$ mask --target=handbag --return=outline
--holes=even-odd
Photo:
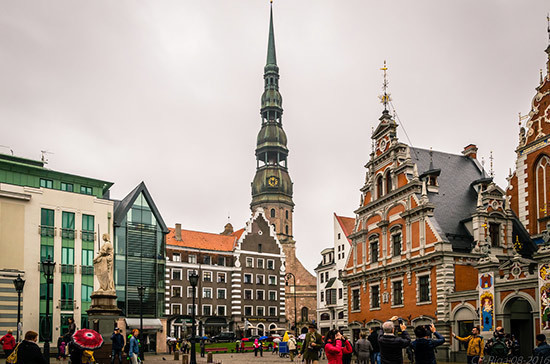
[[[18,359],[17,352],[18,354],[18,349],[20,344],[18,343],[16,347],[12,353],[10,354],[6,360],[6,363],[9,364],[16,364]]]

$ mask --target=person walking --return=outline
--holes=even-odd
[[[308,327],[308,332],[302,344],[301,352],[297,357],[303,356],[303,360],[308,364],[318,364],[319,358],[319,352],[323,345],[323,341],[321,335],[317,331],[315,325],[311,324]]]
[[[36,343],[38,339],[38,333],[34,331],[28,331],[25,333],[24,340],[20,344],[17,350],[17,363],[24,363],[43,364],[47,364],[46,360],[39,347]]]
[[[468,343],[466,355],[467,355],[467,364],[477,364],[484,355],[484,347],[483,338],[479,336],[480,332],[479,326],[477,326],[472,329],[471,335],[464,337],[460,337],[453,333],[452,334],[453,337],[462,342],[466,342]]]
[[[378,340],[379,336],[380,336],[379,333],[380,327],[370,328],[370,333],[368,337],[368,341],[370,342],[372,346],[372,350],[370,358],[371,364],[380,364],[380,352]]]
[[[360,335],[360,339],[356,342],[355,346],[355,350],[357,354],[357,360],[358,364],[368,364],[371,359],[371,354],[373,351],[373,347],[371,343],[367,338],[367,333],[363,331]]]
[[[290,335],[289,338],[288,345],[290,361],[293,362],[295,357],[297,353],[297,344],[294,335]]]
[[[338,330],[330,330],[325,337],[325,342],[324,346],[327,359],[329,364],[343,364],[343,348],[342,344],[343,338],[341,334]]]
[[[200,355],[201,357],[205,357],[205,340],[203,339],[201,339],[200,344]]]
[[[402,349],[408,347],[411,341],[410,337],[406,330],[406,325],[400,321],[399,323],[400,333],[394,333],[395,327],[393,321],[385,321],[382,327],[383,332],[381,336],[379,336],[379,344],[380,348],[381,364],[403,364],[403,358]]]
[[[116,327],[111,337],[112,345],[112,347],[111,364],[115,364],[115,359],[118,355],[119,360],[119,364],[122,364],[122,352],[125,344],[123,335],[121,334],[120,333],[120,328]]]
[[[496,329],[493,334],[493,338],[488,340],[485,346],[484,353],[490,356],[490,361],[493,363],[501,363],[506,361],[509,357],[511,352],[512,344],[511,340],[507,338],[505,333],[504,328],[499,326]],[[480,357],[480,362],[482,361],[482,357]]]
[[[547,344],[546,340],[546,336],[543,334],[540,334],[536,335],[536,341],[537,347],[534,349],[533,354],[534,360],[536,357],[538,363],[545,363],[546,361],[550,361],[550,345]]]
[[[131,361],[132,364],[137,364],[138,362],[140,352],[139,345],[137,337],[139,334],[139,330],[135,328],[132,332],[132,335],[130,339],[130,343],[129,354]]]
[[[263,358],[263,349],[261,344],[258,339],[255,339],[253,346],[254,352],[255,357],[257,357],[258,353],[258,351]]]
[[[414,330],[416,338],[411,344],[414,354],[416,364],[435,364],[436,361],[434,349],[438,346],[442,345],[446,340],[436,331],[436,327],[432,324],[429,326],[417,326]],[[430,337],[432,333],[436,338],[435,340]]]
[[[15,339],[12,334],[12,330],[8,330],[6,334],[0,338],[0,343],[2,344],[2,348],[4,352],[6,358],[12,353],[16,345],[16,343]]]

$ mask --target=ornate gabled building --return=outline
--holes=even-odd
[[[289,323],[294,323],[294,297],[296,293],[297,310],[301,313],[299,321],[302,329],[315,319],[316,301],[316,278],[306,270],[296,256],[295,240],[293,238],[293,217],[294,203],[292,198],[293,192],[293,185],[288,170],[287,160],[288,156],[287,137],[283,129],[282,120],[283,111],[282,106],[282,97],[279,91],[279,69],[277,65],[273,24],[273,12],[271,6],[270,15],[267,60],[264,69],[264,92],[261,99],[261,108],[260,112],[262,120],[261,128],[257,138],[256,157],[257,163],[255,176],[252,185],[252,200],[250,206],[253,213],[260,207],[265,211],[267,218],[273,226],[282,245],[286,259],[286,273],[292,273],[296,278],[296,292],[294,292],[294,284],[291,280],[286,290],[286,312]]]
[[[469,144],[460,155],[412,147],[400,142],[397,136],[397,125],[386,106],[372,135],[373,149],[368,162],[365,184],[361,189],[361,205],[356,211],[356,222],[351,236],[352,246],[342,278],[347,291],[349,324],[355,338],[362,328],[378,326],[393,316],[400,316],[411,326],[433,323],[448,340],[436,353],[440,359],[461,359],[466,350],[450,339],[450,331],[464,335],[475,325],[487,321],[484,334],[488,334],[494,329],[499,312],[494,310],[495,295],[508,290],[498,268],[502,267],[504,274],[512,268],[507,266],[512,259],[526,261],[536,248],[515,216],[506,200],[504,191],[494,184],[477,159],[477,147]],[[489,314],[481,317],[480,298],[492,288],[490,302],[482,301]],[[490,284],[478,285],[479,278],[489,272]],[[385,92],[381,99],[387,107],[389,97]]]

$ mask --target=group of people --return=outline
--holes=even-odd
[[[169,354],[173,353],[177,351],[183,353],[183,354],[187,354],[189,353],[191,348],[191,344],[188,340],[180,338],[181,339],[171,338],[167,341],[168,351],[169,349]]]

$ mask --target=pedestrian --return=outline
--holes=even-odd
[[[12,334],[12,330],[8,330],[6,334],[0,338],[0,342],[2,345],[3,350],[6,358],[12,353],[16,345],[16,343],[15,339]]]
[[[486,344],[484,351],[485,355],[489,355],[489,363],[501,363],[509,358],[511,352],[512,344],[511,340],[507,338],[505,333],[504,328],[499,326],[496,329],[493,334],[493,338],[489,339]],[[480,363],[482,359],[480,356]]]
[[[297,355],[297,344],[294,335],[290,335],[289,338],[288,345],[290,361],[293,362],[294,360],[295,355]]]
[[[235,343],[235,352],[237,353],[239,352],[240,344],[240,340],[237,340]]]
[[[452,335],[453,337],[462,342],[467,342],[468,344],[466,353],[467,357],[467,364],[477,364],[482,360],[480,360],[484,355],[484,346],[483,339],[480,335],[479,337],[480,331],[479,325],[472,329],[472,333],[468,336],[463,338],[458,336],[454,333]]]
[[[111,364],[115,364],[115,359],[118,355],[119,361],[119,363],[122,364],[122,353],[125,343],[124,338],[122,334],[120,334],[120,328],[116,327],[111,337],[112,345],[112,347]]]
[[[258,352],[260,352],[260,355],[263,356],[262,350],[260,345],[258,339],[255,339],[253,346],[255,358],[256,356],[257,358]]]
[[[78,345],[76,345],[72,337],[72,336],[68,335],[68,334],[64,337],[69,338],[70,338],[68,342],[66,342],[68,349],[70,361],[71,364],[81,364],[81,362],[83,351]]]
[[[416,364],[435,364],[436,361],[434,349],[438,346],[442,345],[446,340],[436,331],[436,327],[432,324],[428,326],[421,325],[416,327],[414,330],[416,338],[411,344],[414,354]],[[437,339],[431,339],[432,333]]]
[[[43,364],[47,363],[45,358],[42,353],[39,347],[36,343],[38,339],[38,333],[34,331],[28,331],[25,333],[24,340],[20,344],[17,350],[17,363],[24,363]]]
[[[60,336],[57,341],[57,349],[58,351],[57,360],[65,360],[66,356],[65,351],[66,345],[65,340],[63,336]]]
[[[360,339],[356,342],[355,346],[355,350],[357,354],[357,360],[358,364],[368,364],[370,359],[372,362],[371,355],[373,351],[373,347],[371,343],[367,338],[367,333],[363,331],[360,334]]]
[[[379,338],[379,343],[381,360],[381,364],[403,364],[403,358],[402,349],[408,347],[411,341],[409,335],[406,330],[406,325],[400,320],[398,321],[400,332],[395,332],[395,327],[393,321],[385,321],[382,327],[382,334]]]
[[[378,340],[380,327],[375,327],[370,329],[370,333],[368,337],[368,341],[370,342],[372,346],[372,350],[370,358],[371,362],[371,364],[380,364],[380,352]]]
[[[202,339],[200,341],[200,355],[201,357],[205,357],[205,341],[206,340]]]
[[[540,363],[544,363],[548,361],[550,361],[550,345],[547,344],[546,340],[546,336],[543,334],[540,334],[536,335],[536,341],[537,347],[534,349],[533,354],[534,359],[536,358],[536,362]],[[532,361],[534,364],[535,360]]]
[[[132,337],[131,335],[130,341],[129,354],[131,361],[132,364],[137,364],[140,352],[139,345],[137,337],[139,334],[139,330],[135,328],[132,332]]]
[[[241,340],[241,345],[240,343],[241,347],[241,353],[244,353],[245,351],[245,340]]]
[[[342,346],[343,338],[341,334],[338,330],[330,330],[325,337],[325,341],[324,346],[327,359],[329,364],[343,364],[343,351],[344,347]]]
[[[350,341],[344,335],[340,333],[341,334],[342,348],[342,354],[343,352],[342,359],[342,363],[345,364],[351,364],[352,357],[353,351],[353,347]]]
[[[69,319],[68,317],[68,325],[69,325],[68,329],[68,333],[72,338],[72,336],[76,331],[76,325],[74,321],[74,318],[70,317]]]
[[[301,352],[297,357],[303,356],[303,360],[308,364],[318,364],[319,358],[319,352],[323,345],[323,341],[321,335],[317,332],[316,327],[313,323],[308,326],[308,332],[302,344]]]

